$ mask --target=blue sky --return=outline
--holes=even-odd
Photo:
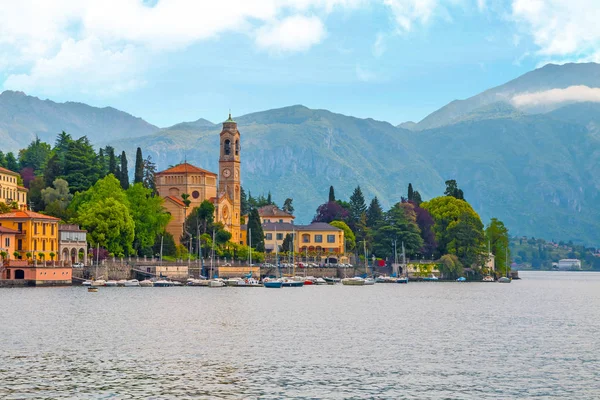
[[[114,106],[162,127],[203,117],[217,123],[225,118],[229,108],[236,115],[295,104],[361,117],[369,117],[397,124],[407,120],[417,121],[452,100],[465,98],[514,78],[547,62],[596,61],[600,32],[592,11],[599,7],[591,0],[226,0],[219,1],[161,0],[144,3],[136,0],[57,0],[48,10],[25,1],[0,5],[0,83],[3,89],[22,90],[28,94],[57,101],[79,101],[98,106]]]

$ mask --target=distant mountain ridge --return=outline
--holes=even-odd
[[[76,102],[57,103],[50,100],[44,100],[15,91],[5,91],[0,94],[0,142],[4,151],[16,151],[25,147],[37,136],[42,140],[53,143],[57,135],[63,130],[69,132],[73,137],[87,136],[92,142],[97,143],[101,141],[120,139],[126,137],[144,136],[156,132],[159,128],[141,119],[119,110],[109,107],[99,108]]]
[[[600,243],[600,149],[600,103],[583,102],[563,105],[544,113],[532,114],[498,98],[499,90],[495,88],[456,104],[451,104],[431,114],[431,127],[417,131],[396,127],[386,122],[352,117],[298,105],[258,112],[236,117],[242,138],[242,185],[255,196],[271,191],[275,202],[282,203],[288,196],[294,199],[298,223],[310,222],[318,205],[326,201],[329,186],[334,185],[337,198],[348,198],[355,187],[360,184],[368,200],[377,195],[385,208],[405,197],[409,181],[426,199],[443,194],[445,179],[456,179],[468,199],[486,222],[492,216],[506,221],[511,233],[560,240],[572,240],[594,245]],[[5,92],[0,97],[0,136],[6,126],[23,133],[40,125],[49,133],[43,139],[52,142],[62,128],[77,137],[86,131],[96,146],[111,144],[118,150],[126,150],[132,161],[138,146],[157,163],[159,170],[186,160],[198,166],[218,173],[218,144],[221,125],[201,118],[162,129],[114,109],[102,109],[81,105],[81,111],[70,103],[59,104],[50,102],[50,113],[42,112],[45,108],[5,106]],[[600,66],[596,64],[543,67],[505,84],[502,93],[517,93],[578,85],[600,86]],[[118,124],[120,118],[136,132],[148,132],[137,136]],[[100,114],[102,123],[87,119]],[[94,128],[105,126],[100,136]],[[31,102],[37,106],[41,100],[32,98]],[[23,148],[31,139],[23,139]],[[402,124],[408,128],[416,128],[411,124]],[[28,103],[21,98],[17,104]]]

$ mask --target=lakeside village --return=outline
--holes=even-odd
[[[334,188],[330,187],[328,200],[317,208],[313,222],[306,225],[295,224],[293,198],[287,198],[279,208],[269,195],[255,198],[241,187],[242,165],[241,134],[230,114],[220,133],[219,174],[196,167],[186,162],[158,172],[150,157],[143,158],[141,148],[137,149],[133,184],[130,181],[126,153],[117,154],[110,145],[96,152],[85,136],[76,140],[63,131],[52,146],[37,139],[17,154],[0,152],[0,286],[36,286],[82,284],[90,286],[167,286],[184,284],[216,287],[228,285],[277,287],[340,282],[351,285],[391,282],[405,283],[410,280],[509,281],[519,275],[510,271],[509,231],[500,220],[493,217],[485,227],[454,180],[447,181],[444,195],[427,201],[409,184],[406,198],[401,198],[391,209],[384,211],[375,196],[368,205],[359,186],[347,201],[336,198]]]

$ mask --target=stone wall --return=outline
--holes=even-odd
[[[86,279],[99,279],[112,280],[131,279],[132,273],[130,265],[117,263],[116,264],[106,263],[98,268],[91,266],[87,266],[83,268],[73,268],[72,276],[75,278]],[[98,275],[96,277],[96,270]]]

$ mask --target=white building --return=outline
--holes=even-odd
[[[581,268],[581,261],[577,259],[560,259],[558,263],[558,269],[561,270],[575,270],[573,269],[580,270]]]

